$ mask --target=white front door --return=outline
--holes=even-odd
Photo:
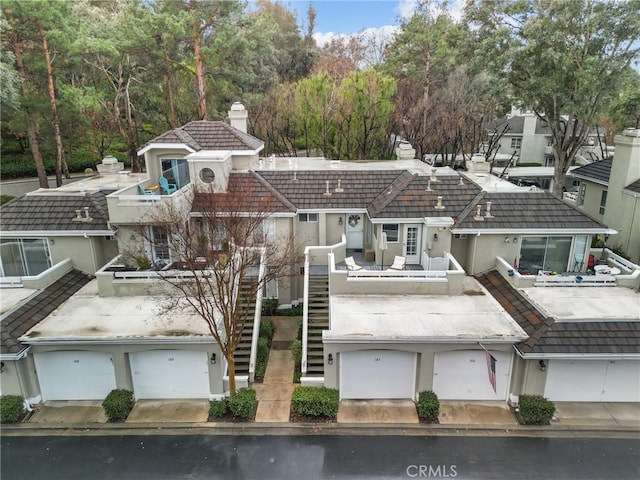
[[[504,352],[491,351],[492,356],[496,359],[495,368],[496,391],[494,392],[490,379],[485,350],[458,350],[454,351],[436,353],[434,359],[433,390],[440,399],[451,400],[506,400],[508,386],[510,382],[511,364],[511,355]]]
[[[42,395],[45,401],[60,400],[103,400],[111,390],[116,388],[115,372],[111,355],[107,353],[86,351],[60,351],[58,352],[35,353],[34,358]]]
[[[552,401],[628,402],[640,402],[640,362],[636,361],[610,360],[549,360],[544,395]]]
[[[341,353],[339,357],[340,365],[340,383],[339,390],[341,399],[415,399],[416,359],[416,353],[392,350],[361,350]]]
[[[348,249],[362,249],[364,245],[363,226],[364,226],[365,216],[360,213],[347,213],[346,216],[347,220],[346,233],[347,242],[346,247]]]
[[[210,394],[208,357],[206,352],[182,350],[154,350],[150,351],[130,353],[130,361],[135,398],[140,399],[197,398],[208,398]]]
[[[420,264],[421,232],[421,225],[417,224],[408,224],[404,226],[403,255],[406,259],[406,263],[411,264]]]

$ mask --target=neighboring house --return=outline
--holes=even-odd
[[[558,390],[563,378],[576,370],[559,361],[567,357],[585,377],[601,375],[603,362],[620,361],[624,367],[604,374],[604,381],[627,386],[616,396],[599,397],[610,401],[640,401],[636,384],[640,350],[637,313],[629,310],[639,302],[640,268],[606,251],[613,271],[594,274],[589,267],[591,237],[613,233],[608,227],[544,192],[519,187],[488,174],[489,166],[476,158],[466,173],[446,168],[434,168],[415,160],[344,162],[312,158],[260,158],[263,142],[246,133],[246,111],[235,103],[230,113],[234,127],[221,122],[198,121],[170,131],[150,141],[140,152],[145,156],[146,175],[106,174],[95,180],[116,185],[106,197],[108,221],[121,255],[115,255],[80,290],[46,317],[8,336],[23,352],[25,382],[12,382],[6,393],[18,392],[33,400],[101,399],[113,387],[133,389],[136,398],[220,398],[228,390],[224,357],[197,317],[164,312],[157,303],[167,291],[156,270],[125,272],[123,254],[142,253],[157,267],[179,276],[176,254],[151,224],[154,213],[168,207],[182,214],[185,224],[196,227],[209,202],[221,201],[228,191],[244,191],[248,210],[266,196],[274,200],[263,225],[263,242],[276,244],[279,237],[294,237],[305,260],[294,267],[299,277],[272,284],[255,299],[254,333],[259,325],[261,296],[276,297],[283,306],[303,302],[302,383],[339,388],[341,398],[416,398],[417,392],[432,389],[443,399],[502,400],[524,393],[547,394],[551,399],[593,400],[593,392]],[[591,300],[571,316],[557,298],[580,290]],[[251,384],[255,366],[251,361],[236,376],[239,386]],[[161,177],[169,179],[176,189],[162,190]],[[596,321],[613,323],[585,328],[577,324]],[[404,258],[405,268],[390,268],[398,256]],[[70,271],[71,260],[49,270]],[[604,314],[601,306],[614,302],[619,306]],[[347,270],[346,257],[353,257],[357,266]],[[255,360],[256,341],[247,344]],[[93,179],[86,179],[83,188],[92,189]],[[26,303],[16,294],[16,307]]]
[[[609,226],[618,232],[607,240],[608,245],[620,247],[636,263],[640,262],[640,129],[626,129],[622,135],[615,136],[616,152],[613,158],[599,161],[576,169],[571,174],[581,182],[577,192],[564,194],[564,200],[593,218]]]

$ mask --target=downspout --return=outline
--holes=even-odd
[[[309,277],[309,251],[305,248],[304,273],[303,310],[302,335],[301,369],[301,376],[305,376],[307,369],[307,357],[308,315],[308,307]]]
[[[471,267],[471,271],[470,273],[471,275],[475,274],[476,270],[476,263],[477,249],[477,245],[480,234],[480,232],[477,232],[474,239],[474,243],[472,255]]]
[[[255,375],[255,371],[258,343],[260,331],[261,315],[263,292],[263,288],[259,288],[256,294],[256,301],[251,345],[249,365],[249,374],[248,383],[253,383]],[[258,285],[262,285],[262,280],[264,277],[266,269],[266,248],[261,248],[260,268],[258,275]]]
[[[89,241],[91,256],[93,268],[93,273],[95,273],[99,268],[97,265],[95,254],[95,250],[93,242],[93,238],[89,237],[87,233],[83,233],[83,237]]]

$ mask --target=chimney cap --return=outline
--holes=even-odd
[[[236,102],[238,101],[234,102],[233,103],[230,108],[231,111],[241,111],[245,110],[245,109],[244,105],[240,102]]]

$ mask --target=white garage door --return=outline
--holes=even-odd
[[[545,391],[545,398],[556,401],[624,402],[640,402],[640,361],[621,361],[577,360],[573,361],[565,360],[550,360],[548,364]]]
[[[111,390],[116,388],[115,373],[111,355],[107,353],[83,351],[65,351],[57,352],[36,353],[34,357],[43,400],[103,400]]]
[[[440,399],[453,400],[506,400],[508,387],[510,382],[512,356],[508,353],[492,351],[491,353],[496,360],[495,365],[496,373],[495,377],[496,383],[496,389],[495,393],[490,381],[485,350],[459,350],[455,351],[435,353],[434,360],[433,390]]]
[[[208,357],[206,352],[175,350],[155,350],[151,351],[130,353],[130,361],[135,398],[140,399],[196,398],[210,398]]]
[[[340,354],[340,382],[339,389],[341,399],[415,399],[416,353],[391,350],[364,350],[362,351],[345,352]]]

